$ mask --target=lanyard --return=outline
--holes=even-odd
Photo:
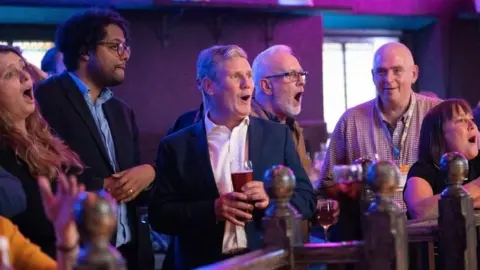
[[[404,147],[406,140],[408,132],[409,127],[411,123],[412,118],[414,109],[416,104],[416,100],[412,93],[410,105],[408,110],[405,116],[404,128],[402,133],[399,147],[395,146],[393,139],[393,134],[391,134],[383,118],[380,110],[378,104],[377,100],[376,107],[380,123],[387,137],[391,146],[395,161],[399,166],[400,164],[401,152]]]

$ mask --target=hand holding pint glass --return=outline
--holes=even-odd
[[[269,199],[264,187],[264,183],[261,181],[253,181],[253,167],[251,161],[233,161],[231,164],[231,174],[233,187],[235,192],[239,192],[245,194],[247,197],[247,202],[251,204],[255,208],[261,209],[265,209],[268,205]]]
[[[243,193],[243,187],[248,183],[253,182],[253,167],[251,161],[232,161],[230,166],[231,170],[231,176],[233,187],[234,192]],[[245,222],[252,221],[243,218],[237,218],[241,221]],[[247,199],[247,202],[254,205],[251,200]],[[251,214],[251,211],[246,211],[250,214]]]
[[[261,209],[265,209],[269,203],[269,198],[265,190],[263,181],[253,181],[253,169],[251,161],[231,161],[230,166],[231,176],[233,188],[233,192],[221,195],[215,202],[215,213],[218,221],[227,220],[235,225],[242,226],[247,222],[252,220],[252,212],[254,208]]]

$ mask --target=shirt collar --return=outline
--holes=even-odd
[[[216,124],[212,121],[210,120],[209,113],[206,113],[205,116],[205,122],[206,134],[208,134],[217,128],[227,128],[224,126],[220,126]],[[248,126],[250,122],[249,116],[246,116],[240,123],[237,127],[242,125],[246,125]]]
[[[416,102],[416,97],[414,92],[412,92],[410,98],[410,100],[409,105],[407,109],[400,119],[404,124],[407,119],[409,112],[413,109],[412,106],[415,106]],[[381,97],[377,96],[375,104],[376,109],[382,120],[383,121],[387,123],[388,123],[385,118],[383,114],[380,109],[380,98]]]
[[[79,90],[82,94],[83,96],[88,95],[89,95],[90,91],[90,90],[85,83],[81,81],[81,79],[77,77],[74,73],[70,72],[67,72],[75,83]],[[100,94],[99,98],[102,100],[106,101],[113,97],[113,92],[109,89],[108,88],[104,88]]]

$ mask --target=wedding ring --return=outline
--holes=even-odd
[[[130,195],[134,192],[133,191],[132,189],[129,189],[128,192]]]

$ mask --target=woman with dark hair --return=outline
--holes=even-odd
[[[459,99],[449,99],[432,108],[423,120],[421,129],[419,145],[419,154],[418,161],[410,168],[406,185],[404,189],[404,199],[407,206],[409,217],[414,219],[434,217],[438,216],[438,201],[440,194],[446,186],[446,176],[442,174],[439,167],[439,163],[442,155],[448,152],[460,152],[469,162],[469,175],[463,186],[470,194],[474,202],[474,207],[480,207],[480,159],[478,145],[478,129],[473,120],[472,111],[470,107],[466,101]]]
[[[37,178],[43,176],[53,182],[61,172],[80,173],[83,167],[77,155],[73,152],[58,138],[51,133],[49,127],[37,109],[33,93],[32,68],[22,56],[20,50],[10,46],[0,45],[0,166],[20,180],[26,195],[27,201],[26,210],[22,213],[12,217],[12,222],[18,226],[20,232],[36,244],[46,253],[54,259],[56,251],[55,243],[56,239],[53,227],[45,214],[42,204]],[[38,74],[37,68],[33,73]]]

